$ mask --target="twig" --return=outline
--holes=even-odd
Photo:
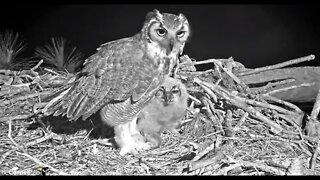
[[[230,118],[232,118],[232,114],[231,110],[227,110],[227,111],[223,125],[226,138],[227,137],[234,137],[234,133],[231,123],[232,119]]]
[[[59,76],[60,74],[50,69],[46,68],[43,69],[51,73]]]
[[[282,100],[273,96],[272,96],[265,94],[261,94],[260,96],[264,98],[264,99],[268,101],[268,100],[271,101],[281,104],[282,104],[296,111],[297,113],[302,114],[303,114],[303,111],[297,106],[287,101]]]
[[[15,152],[18,154],[25,156],[34,162],[42,167],[46,167],[60,175],[67,175],[69,174],[65,172],[57,169],[53,167],[52,166],[42,162],[36,158],[33,157],[26,153]]]
[[[217,98],[218,99],[216,95],[207,87],[202,84],[199,84],[208,95],[212,98],[214,103],[217,103],[218,102]]]
[[[209,100],[207,99],[209,98],[204,97],[202,98],[201,99],[203,103],[206,108],[205,111],[206,109],[206,114],[209,119],[210,119],[213,124],[215,131],[221,131],[222,129],[222,127],[220,122],[217,117],[216,119],[213,113],[210,109],[211,109],[210,107],[210,103],[213,103]]]
[[[296,128],[296,130],[299,130],[300,132],[300,126],[298,126],[302,124],[300,122],[296,122],[295,119],[300,117],[296,117],[290,116],[292,117],[288,116],[290,117],[285,116],[287,115],[279,114],[274,115],[277,116],[283,119],[288,122]],[[297,114],[296,116],[298,116]]]
[[[49,133],[51,134],[48,134],[40,138],[34,140],[25,144],[26,147],[32,146],[40,143],[45,141],[49,139],[56,139],[60,141],[63,139],[61,137],[57,135],[52,132]]]
[[[215,142],[216,141],[212,142],[210,146],[207,147],[202,151],[195,156],[192,160],[193,162],[197,161],[204,156],[209,152],[215,149]]]
[[[291,60],[277,64],[263,67],[254,69],[252,70],[237,74],[239,75],[237,76],[242,76],[252,74],[270,70],[282,68],[291,65],[296,64],[307,61],[313,60],[315,59],[315,55],[311,55],[303,57],[302,57]]]
[[[286,79],[284,80],[278,80],[275,82],[267,82],[269,83],[264,86],[260,87],[252,87],[252,89],[253,89],[255,93],[262,93],[267,92],[273,89],[277,89],[277,87],[286,86],[286,84],[288,84],[297,81],[294,79]]]
[[[315,85],[314,81],[313,83],[305,83],[297,85],[293,85],[288,87],[281,88],[270,91],[267,93],[265,94],[269,95],[272,94],[270,95],[277,93],[290,90],[291,89],[293,89],[301,87],[308,87],[313,86]]]
[[[221,61],[226,61],[230,59],[209,59],[207,60],[196,61],[181,63],[179,65],[180,67],[187,66],[192,66],[205,64],[214,63]]]
[[[37,96],[45,95],[49,93],[47,92],[34,92],[36,93],[29,94],[22,96],[15,97],[9,100],[4,100],[0,101],[0,103],[3,107],[3,105],[11,104],[15,102],[24,100],[36,97]]]
[[[8,116],[2,117],[0,118],[0,122],[5,122],[9,121],[10,122],[12,120],[25,119],[29,118],[33,116],[33,114],[21,114],[23,115]]]
[[[313,170],[315,169],[316,163],[317,158],[320,150],[320,141],[318,141],[317,146],[315,149],[315,150],[311,157],[310,162],[310,169]]]
[[[320,109],[320,89],[319,89],[316,99],[316,101],[313,107],[311,114],[311,119],[316,120],[318,116]]]
[[[234,96],[239,100],[245,102],[248,104],[256,106],[264,107],[265,108],[272,109],[285,114],[294,114],[294,112],[287,110],[281,107],[266,103],[253,100],[249,99],[246,99],[238,96]]]
[[[33,71],[39,67],[43,62],[43,59],[42,59],[37,63],[38,64],[29,70]]]
[[[218,171],[217,171],[216,175],[228,175],[228,172],[234,169],[241,167],[241,164],[235,163],[237,164],[232,164],[228,166],[222,168]]]
[[[12,120],[9,120],[8,125],[9,128],[8,133],[7,135],[11,142],[18,148],[20,148],[20,146],[16,143],[12,137]]]
[[[222,69],[225,73],[229,75],[229,77],[230,77],[246,91],[244,92],[249,92],[250,90],[247,85],[236,76],[230,71],[232,70],[228,70],[221,65],[221,63],[215,62],[216,65]]]
[[[245,112],[242,116],[241,118],[237,123],[234,128],[234,131],[240,130],[239,129],[242,125],[243,123],[247,118],[249,114],[248,112]]]
[[[257,168],[263,171],[271,173],[277,175],[283,175],[281,176],[285,175],[285,172],[277,168],[272,167],[265,164],[252,162],[244,161],[240,160],[242,161],[238,161],[239,164],[241,164],[241,166],[246,167],[250,167]]]
[[[225,156],[222,150],[221,148],[219,151],[218,150],[214,157],[210,158],[197,161],[191,161],[189,165],[189,170],[192,171],[205,167],[209,165],[214,164],[218,162],[224,158]]]
[[[189,95],[189,98],[194,101],[197,105],[200,105],[201,103],[201,101],[195,97],[191,95]]]

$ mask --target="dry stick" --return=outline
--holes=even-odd
[[[257,119],[258,119],[270,126],[272,128],[270,129],[273,133],[277,134],[283,131],[283,128],[278,124],[272,121],[257,110],[253,108],[254,107],[248,105],[243,101],[241,101],[241,98],[225,90],[217,85],[215,85],[211,83],[204,82],[197,78],[195,78],[194,81],[195,82],[199,84],[202,84],[208,87],[212,90],[215,91],[216,94],[218,94],[224,98],[232,104],[250,113],[250,115],[251,115]]]
[[[197,154],[192,160],[192,162],[193,162],[197,161],[211,151],[215,149],[215,140],[211,145],[207,147],[202,151]]]
[[[246,103],[251,105],[263,107],[265,108],[272,109],[285,114],[295,114],[294,112],[290,111],[278,106],[266,103],[253,100],[249,99],[246,99],[238,96],[234,96],[237,100],[242,101]]]
[[[312,156],[310,160],[310,169],[313,170],[314,170],[314,169],[316,165],[316,161],[319,153],[320,147],[320,141],[318,141],[317,146],[313,154],[312,155]]]
[[[311,114],[311,119],[313,120],[317,120],[318,115],[320,110],[320,90],[319,88],[318,92],[315,104],[314,104]]]
[[[206,109],[206,114],[209,119],[210,119],[213,124],[215,131],[219,131],[222,130],[220,122],[217,117],[216,119],[215,117],[212,111],[211,112],[210,104],[208,103],[212,102],[206,98],[202,98],[202,102],[206,108],[205,111]]]
[[[241,76],[248,75],[265,71],[276,69],[282,68],[291,65],[296,64],[307,61],[313,60],[315,59],[315,55],[312,55],[311,53],[311,55],[303,57],[298,58],[281,63],[273,65],[263,67],[254,69],[252,70],[237,74],[239,76]]]
[[[245,112],[238,122],[237,123],[234,128],[234,132],[235,131],[239,130],[243,123],[245,121],[249,114],[248,112]]]
[[[9,100],[4,100],[0,101],[1,106],[3,106],[9,104],[15,103],[15,102],[24,100],[36,97],[37,96],[39,96],[47,94],[49,92],[34,92],[36,93],[28,94],[23,96],[19,96],[11,99]]]
[[[215,62],[216,66],[219,66],[223,71],[229,75],[229,77],[231,77],[235,82],[241,86],[241,87],[246,89],[246,91],[249,90],[248,86],[243,82],[236,76],[230,71],[229,72],[226,68],[222,67],[221,63],[219,63]]]
[[[198,105],[202,104],[201,103],[201,101],[195,97],[191,95],[189,95],[189,98],[193,101]]]
[[[9,120],[8,124],[9,128],[8,133],[7,135],[11,142],[18,148],[20,148],[20,147],[13,139],[11,133],[12,135],[12,120]]]
[[[222,148],[218,151],[217,152],[214,157],[207,159],[205,159],[197,161],[191,161],[189,165],[189,170],[192,171],[205,167],[209,165],[214,164],[218,162],[224,158],[225,156],[223,152]]]
[[[301,87],[308,87],[313,86],[315,85],[314,81],[313,83],[305,83],[297,85],[293,85],[291,86],[278,89],[273,90],[266,93],[266,95],[274,94],[277,93],[290,90],[291,89],[293,89]]]
[[[274,89],[274,87],[280,87],[282,85],[286,84],[297,81],[294,79],[285,79],[287,80],[283,80],[274,82],[268,82],[268,84],[262,87],[256,87],[258,88],[252,87],[253,90],[254,88],[254,91],[261,94],[261,93],[268,92],[270,88],[271,89]]]
[[[60,175],[67,175],[69,174],[63,171],[61,171],[47,164],[42,162],[36,158],[33,157],[26,153],[15,152],[18,154],[25,156],[34,162],[43,167],[47,167],[54,172],[58,173]]]
[[[241,168],[241,164],[233,164],[225,167],[222,167],[220,170],[219,169],[215,175],[229,175],[227,173],[232,170],[235,169],[239,168],[240,166]]]
[[[237,162],[242,165],[240,166],[246,167],[250,167],[257,168],[263,171],[271,173],[277,175],[285,175],[285,171],[284,173],[282,170],[269,166],[267,166],[266,164],[260,163],[258,163],[245,161],[240,160],[242,161]]]
[[[33,71],[39,67],[43,62],[43,59],[42,59],[36,64],[38,65],[36,65],[32,68],[29,70]]]
[[[187,66],[191,66],[204,64],[215,63],[221,61],[226,61],[230,59],[209,59],[207,60],[196,61],[190,62],[181,63],[180,62],[179,67]]]
[[[51,73],[59,76],[60,74],[50,69],[46,68],[43,69]]]
[[[275,102],[281,104],[282,104],[294,110],[300,114],[301,114],[305,113],[297,106],[291,103],[280,99],[273,96],[271,96],[266,94],[262,94],[259,96],[263,97],[263,99]]]
[[[207,87],[201,84],[199,84],[208,95],[212,97],[214,103],[217,103],[218,102],[217,98],[218,99],[216,95]]]
[[[10,116],[2,117],[0,118],[0,122],[5,122],[9,121],[10,122],[11,120],[26,119],[33,116],[33,114],[24,114],[20,115]]]
[[[52,131],[51,133],[44,136],[40,138],[34,140],[25,144],[26,147],[32,146],[40,143],[50,139],[56,139],[60,141],[62,141],[62,138],[54,133]]]
[[[227,111],[223,125],[225,133],[225,136],[228,137],[234,137],[234,133],[231,122],[232,120],[232,114],[231,110],[228,109]]]
[[[283,119],[288,122],[296,128],[296,130],[301,131],[300,126],[299,127],[298,123],[296,123],[293,119],[293,117],[288,117],[282,114],[278,114],[275,116],[277,116]]]

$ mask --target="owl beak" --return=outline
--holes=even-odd
[[[170,50],[170,54],[172,52],[174,44],[174,39],[172,39],[174,38],[170,39],[169,46]]]

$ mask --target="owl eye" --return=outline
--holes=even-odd
[[[163,36],[165,35],[167,31],[165,29],[161,28],[159,29],[156,30],[156,31],[158,35],[162,37]]]
[[[180,88],[177,86],[173,86],[171,90],[172,94],[179,94],[180,92]]]
[[[177,32],[177,37],[181,38],[185,35],[185,31],[181,31]]]

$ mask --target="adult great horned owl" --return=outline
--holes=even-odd
[[[110,126],[120,129],[119,131],[126,131],[126,129],[137,129],[129,127],[136,125],[131,120],[135,120],[138,113],[148,102],[154,95],[163,81],[165,76],[171,74],[178,63],[178,57],[182,52],[189,35],[189,26],[188,21],[183,14],[176,15],[167,13],[160,13],[157,9],[146,14],[146,19],[140,32],[133,36],[109,42],[100,46],[97,50],[97,52],[85,60],[84,67],[81,72],[77,74],[76,80],[72,83],[68,84],[64,90],[56,97],[51,100],[42,111],[46,115],[54,114],[54,116],[65,115],[71,120],[75,120],[81,117],[85,120],[94,113],[101,109],[101,116],[104,122]]]
[[[154,97],[149,102],[139,113],[137,123],[138,131],[142,132],[145,136],[148,141],[152,143],[154,147],[160,146],[161,140],[160,134],[164,129],[173,130],[180,122],[185,115],[187,108],[187,101],[189,95],[185,86],[180,80],[169,77],[166,77],[163,83],[160,88],[156,93]]]

